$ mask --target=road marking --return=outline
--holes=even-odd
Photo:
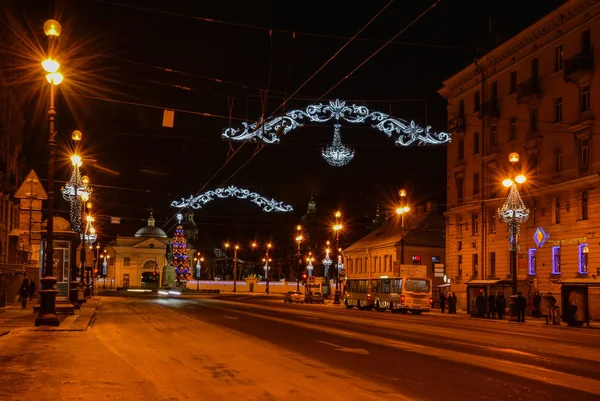
[[[364,355],[369,355],[368,351],[364,349],[354,348],[348,348],[344,347],[331,343],[323,341],[316,341],[324,344],[334,347],[336,351],[340,351],[350,353],[354,353]]]
[[[238,318],[239,317],[228,316],[224,316],[225,318],[233,320],[237,320]]]
[[[337,335],[369,343],[391,347],[402,351],[421,354],[457,363],[461,363],[496,371],[514,376],[523,377],[545,383],[586,392],[600,396],[600,381],[595,379],[575,375],[563,372],[556,371],[533,365],[503,360],[491,357],[480,356],[457,351],[416,344],[404,341],[394,340],[379,336],[362,333],[351,333],[323,326],[316,326],[311,324],[243,311],[235,311],[224,307],[212,306],[212,307],[276,322],[319,331],[330,334]]]
[[[317,317],[309,316],[305,316],[302,318],[306,319],[315,320],[319,320],[319,318]]]

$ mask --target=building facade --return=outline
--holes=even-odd
[[[561,282],[571,279],[596,279],[600,258],[600,241],[595,239],[600,213],[600,143],[596,137],[600,132],[596,118],[600,113],[600,1],[571,0],[447,80],[439,93],[448,100],[447,112],[453,140],[447,151],[446,268],[459,302],[464,309],[469,282],[510,279],[507,226],[498,220],[498,211],[509,191],[500,184],[505,177],[521,172],[528,178],[519,188],[523,201],[530,211],[528,222],[522,223],[517,268],[519,288],[523,293],[552,291],[558,299]],[[510,152],[519,152],[520,160],[515,169],[508,159]]]
[[[107,246],[107,267],[106,282],[101,277],[96,284],[108,288],[140,288],[146,286],[153,286],[151,277],[155,274],[159,284],[163,269],[167,265],[166,252],[166,246],[173,243],[173,239],[169,237],[163,230],[155,226],[155,220],[151,214],[147,226],[140,228],[132,237],[119,236]],[[194,251],[188,247],[188,256],[193,259]]]
[[[406,264],[427,265],[428,277],[434,279],[434,284],[443,284],[443,277],[434,275],[434,264],[443,265],[445,256],[444,217],[431,203],[424,207],[415,208],[406,214],[403,228],[401,219],[398,215],[382,226],[376,229],[360,240],[343,250],[346,277],[351,278],[378,278],[383,275],[394,275],[394,264]]]

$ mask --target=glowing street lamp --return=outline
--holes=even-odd
[[[340,304],[340,265],[339,261],[341,260],[341,256],[339,242],[340,232],[343,228],[341,221],[341,212],[336,210],[335,215],[335,224],[333,225],[333,229],[335,233],[336,239],[337,258],[338,262],[336,276],[336,290],[334,296],[334,304]]]

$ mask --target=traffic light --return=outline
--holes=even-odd
[[[307,273],[303,273],[302,276],[303,281],[306,281],[308,276],[307,277]]]

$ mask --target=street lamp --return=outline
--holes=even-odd
[[[517,273],[517,255],[520,249],[520,225],[528,220],[529,212],[521,198],[518,189],[517,184],[521,184],[526,181],[526,177],[519,173],[514,179],[510,178],[506,178],[502,182],[504,186],[510,189],[502,208],[498,209],[498,215],[500,220],[508,225],[509,235],[510,268],[512,277],[511,316],[511,320],[517,316],[516,303],[516,299],[518,290]],[[509,155],[509,160],[513,165],[516,170],[516,164],[519,160],[519,154],[514,152]]]
[[[233,287],[233,292],[236,293],[237,287],[236,288],[237,280],[237,264],[238,260],[237,258],[237,254],[239,247],[240,246],[236,245],[234,247],[234,262]]]
[[[296,272],[297,286],[297,290],[299,290],[299,278],[300,271],[302,264],[301,248],[301,244],[304,239],[304,237],[302,233],[302,226],[297,224],[296,229],[296,237],[295,239],[297,243],[297,267]]]
[[[334,296],[334,304],[340,304],[340,284],[339,275],[340,277],[339,261],[341,256],[340,252],[339,241],[340,232],[343,228],[343,225],[341,223],[341,212],[337,211],[335,214],[335,223],[333,227],[334,232],[336,237],[336,246],[338,263],[337,267],[336,284],[336,290]]]
[[[267,246],[265,258],[262,260],[265,262],[264,271],[265,269],[266,283],[266,293],[268,296],[270,292],[269,283],[269,272],[270,268],[269,263],[273,260],[269,258],[269,252],[273,244],[269,243],[268,242]]]
[[[55,123],[56,114],[55,103],[55,87],[63,81],[63,77],[59,71],[60,65],[53,56],[54,46],[61,32],[61,25],[56,20],[48,20],[44,25],[44,31],[48,38],[48,59],[42,62],[42,67],[47,73],[46,78],[50,84],[50,101],[48,111],[49,134],[48,143],[49,158],[48,163],[48,198],[47,211],[46,244],[43,277],[40,281],[42,286],[39,291],[40,299],[40,309],[35,321],[35,326],[59,326],[60,322],[56,312],[55,302],[57,293],[55,287],[57,280],[53,275],[54,254],[53,243],[54,187],[56,132]]]
[[[312,264],[312,263],[314,260],[311,253],[309,253],[309,257],[306,260],[307,264],[307,268],[308,276],[311,278],[314,267]]]
[[[403,233],[405,225],[405,215],[410,211],[410,207],[407,205],[406,200],[407,194],[406,190],[402,189],[399,192],[400,203],[398,208],[396,210],[397,215],[399,215],[401,220],[401,247],[400,264],[404,264],[404,245],[405,241],[404,238],[404,233]]]
[[[199,292],[199,283],[201,276],[201,264],[204,260],[204,259],[200,254],[200,252],[198,252],[196,257],[193,259],[197,262],[195,267],[196,271],[195,277],[196,275],[197,288],[197,292]]]

